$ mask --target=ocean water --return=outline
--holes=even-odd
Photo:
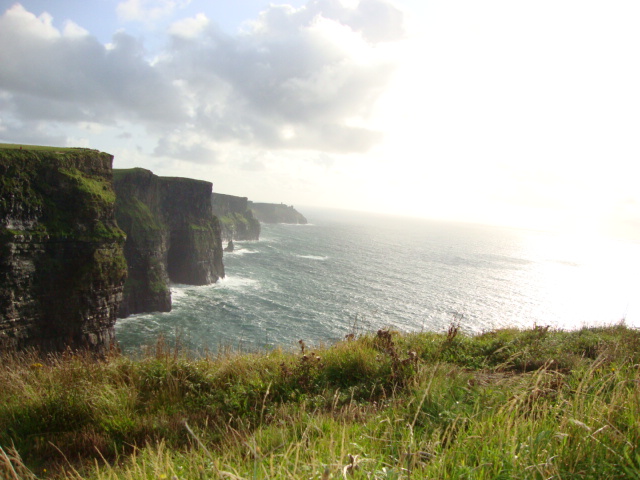
[[[574,237],[544,232],[433,221],[368,214],[305,210],[309,225],[263,225],[259,242],[235,242],[237,250],[224,256],[227,277],[216,284],[207,286],[172,285],[173,307],[172,312],[138,315],[118,320],[115,333],[123,349],[130,352],[163,336],[196,351],[215,351],[221,347],[251,350],[276,346],[294,347],[300,339],[311,345],[335,342],[351,332],[369,332],[385,327],[401,331],[443,331],[454,322],[467,332],[476,333],[502,327],[545,325],[566,329],[614,324],[624,320],[628,326],[640,327],[640,244],[601,238]]]

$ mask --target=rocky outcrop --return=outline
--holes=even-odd
[[[253,213],[249,207],[248,198],[216,193],[212,194],[212,206],[214,214],[218,217],[221,223],[222,231],[222,237],[224,241],[239,240],[259,240],[260,230],[260,221],[254,217]]]
[[[114,213],[115,197],[111,182],[112,155],[88,149],[57,149],[38,147],[20,149],[0,146],[0,350],[34,347],[47,351],[86,347],[99,352],[110,348],[114,342],[114,328],[117,310],[121,300],[127,271],[123,250],[125,235],[117,226]]]
[[[201,285],[213,283],[224,275],[220,221],[212,214],[211,199],[212,183],[204,181],[173,177],[158,177],[146,169],[135,168],[127,170],[114,170],[114,185],[116,192],[116,215],[118,223],[128,236],[124,250],[128,265],[129,276],[125,285],[124,297],[119,313],[120,318],[136,313],[156,311],[169,311],[171,307],[169,281],[182,284]]]
[[[249,207],[253,212],[255,216],[260,222],[267,223],[279,223],[302,224],[307,224],[307,219],[292,206],[288,206],[284,204],[260,203],[249,202]]]

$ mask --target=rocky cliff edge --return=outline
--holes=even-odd
[[[33,347],[48,351],[85,347],[99,351],[107,349],[114,344],[114,326],[127,271],[123,249],[125,235],[115,222],[115,196],[111,181],[112,156],[95,150],[0,145],[0,350]]]
[[[119,315],[123,317],[136,313],[156,311],[169,311],[171,307],[169,281],[183,284],[202,285],[216,282],[223,274],[221,228],[218,219],[213,215],[211,203],[212,183],[204,181],[174,177],[160,177],[142,168],[114,170],[114,185],[116,192],[116,215],[118,223],[128,236],[124,249],[128,265],[129,274]]]
[[[259,220],[255,218],[252,211],[249,207],[249,203],[247,197],[240,197],[231,195],[216,193],[212,193],[212,204],[213,212],[219,219],[221,223],[223,241],[242,240],[250,240],[255,241],[259,240],[260,230],[260,224]]]

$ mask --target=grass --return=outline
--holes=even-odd
[[[557,332],[541,327],[525,330],[499,330],[475,336],[462,335],[454,325],[445,333],[400,334],[384,330],[312,350],[301,341],[297,352],[277,350],[255,353],[222,352],[214,356],[195,357],[160,341],[137,360],[115,353],[104,360],[73,353],[42,359],[32,352],[4,356],[0,374],[0,478],[113,479],[375,479],[507,479],[640,478],[640,331],[620,326]]]
[[[0,228],[0,235],[11,237],[23,235],[43,239],[63,239],[69,237],[88,242],[116,241],[124,241],[124,234],[109,218],[109,211],[113,208],[116,198],[107,172],[110,168],[111,157],[98,151],[80,148],[70,148],[0,144],[0,210],[5,216],[26,220],[24,228]]]
[[[0,149],[15,150],[22,150],[20,149],[28,150],[32,150],[54,152],[72,152],[82,150],[89,150],[89,149],[74,147],[64,147],[50,146],[28,145],[1,143],[0,144]]]

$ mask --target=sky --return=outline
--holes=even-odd
[[[183,176],[211,181],[215,192],[244,196],[256,201],[327,207],[591,234],[607,233],[640,240],[640,3],[636,0],[296,0],[276,2],[245,0],[0,0],[0,142],[96,148],[114,154],[114,168],[144,167],[162,176]]]

